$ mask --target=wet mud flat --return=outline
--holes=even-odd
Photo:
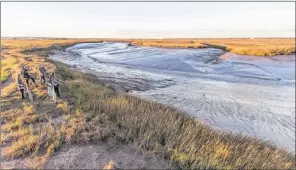
[[[264,140],[272,142],[289,150],[294,150],[295,142],[295,56],[285,56],[265,57],[245,56],[230,54],[225,55],[223,50],[210,48],[200,49],[166,49],[151,47],[146,47],[130,46],[126,43],[115,43],[108,42],[104,43],[82,43],[68,48],[64,51],[54,51],[50,58],[67,64],[73,68],[96,76],[110,87],[146,99],[155,101],[178,108],[202,120],[217,129],[226,131],[237,132],[258,137]]]

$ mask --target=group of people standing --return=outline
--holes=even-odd
[[[22,99],[25,99],[25,93],[27,89],[28,89],[30,85],[30,81],[32,81],[37,88],[38,86],[34,78],[29,74],[28,67],[27,67],[24,65],[23,65],[20,72],[17,76],[17,85],[22,97]],[[40,78],[40,83],[42,84],[46,84],[50,86],[53,86],[55,94],[60,98],[59,89],[59,81],[55,75],[54,71],[53,73],[51,73],[48,77],[48,75],[44,66],[45,65],[40,64],[38,67],[39,74]],[[26,84],[23,83],[23,79],[25,79],[25,82]]]

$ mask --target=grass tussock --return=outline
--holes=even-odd
[[[2,83],[6,81],[11,74],[13,67],[16,64],[17,60],[13,57],[9,57],[7,58],[3,58],[1,62],[1,77],[0,79]]]
[[[42,154],[46,156],[50,156],[56,152],[63,144],[70,143],[73,139],[73,135],[77,134],[77,130],[83,126],[83,120],[81,119],[81,115],[73,115],[64,120],[60,125],[54,124],[52,119],[45,121],[42,114],[37,114],[35,113],[17,118],[17,119],[5,124],[3,127],[3,132],[7,134],[1,136],[1,143],[3,144],[8,143],[12,141],[11,145],[4,149],[4,157],[16,158],[26,156],[33,154]],[[40,125],[41,121],[45,124]]]
[[[40,140],[38,136],[35,135],[31,132],[26,135],[23,136],[17,140],[13,142],[11,146],[8,148],[4,154],[13,158],[22,156],[34,151],[36,148]]]
[[[294,156],[267,143],[245,136],[219,132],[214,130],[195,119],[172,108],[153,102],[140,99],[120,93],[106,87],[93,76],[71,70],[64,64],[45,61],[50,69],[54,69],[62,81],[61,90],[66,97],[65,101],[61,102],[56,106],[40,99],[39,104],[34,103],[27,105],[14,103],[9,110],[0,113],[4,121],[1,139],[1,144],[7,144],[3,152],[4,157],[14,158],[30,156],[41,163],[30,165],[34,167],[41,167],[48,157],[56,153],[65,144],[79,144],[104,142],[111,138],[123,144],[136,144],[147,152],[151,152],[176,162],[183,168],[203,168],[236,169],[240,168],[247,169],[253,168],[280,169],[295,168]],[[54,39],[51,43],[39,41],[43,45],[26,44],[32,41],[22,42],[16,41],[9,49],[19,50],[18,57],[18,62],[29,55],[34,58],[30,63],[36,65],[41,59],[40,55],[47,56],[50,49],[61,48],[60,46],[49,46],[57,43]],[[13,99],[15,94],[7,92],[11,89],[10,85],[5,88],[6,97]],[[35,89],[34,93],[38,99],[44,94],[41,89]],[[68,46],[60,43],[63,47]],[[59,112],[62,111],[61,117]]]
[[[8,86],[3,89],[1,89],[1,97],[6,97],[12,94],[18,90],[17,87],[17,86],[16,82],[12,81],[14,82],[8,85]]]

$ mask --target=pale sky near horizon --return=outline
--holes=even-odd
[[[1,2],[1,37],[8,37],[16,36],[37,37],[98,38],[209,38],[252,37],[295,37],[295,2],[192,2],[188,3],[182,2],[119,2],[32,2]]]

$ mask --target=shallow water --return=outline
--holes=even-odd
[[[133,95],[174,106],[191,114],[198,117],[207,123],[218,129],[227,131],[238,132],[258,137],[275,143],[290,150],[294,150],[295,142],[295,56],[256,57],[231,54],[223,55],[224,51],[210,48],[204,49],[165,49],[161,48],[129,46],[125,43],[115,43],[108,42],[104,43],[83,43],[67,48],[65,52],[55,52],[50,58],[70,65],[84,72],[88,72],[97,76],[113,87],[124,91],[128,91]]]

